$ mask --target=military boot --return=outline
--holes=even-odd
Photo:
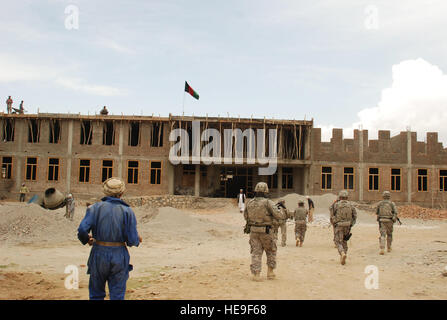
[[[272,280],[273,278],[274,280],[276,276],[273,271],[273,268],[269,267],[268,268],[267,275],[267,279]]]
[[[384,255],[384,250],[385,249],[381,248],[379,253],[380,255]]]
[[[298,238],[296,241],[296,246],[298,247],[300,245],[300,241]]]
[[[388,247],[387,250],[389,252],[393,251],[392,250],[391,247]]]
[[[346,255],[345,253],[342,253],[340,259],[340,261],[341,265],[345,265],[347,256]]]
[[[303,245],[303,241],[300,241],[300,242],[299,246],[302,247]]]
[[[257,273],[253,273],[252,278],[253,281],[257,281],[257,282],[261,281],[260,274],[260,272],[255,272]]]

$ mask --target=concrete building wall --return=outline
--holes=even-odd
[[[315,127],[312,131],[311,149],[312,155],[312,163],[310,171],[311,194],[323,194],[328,192],[336,194],[345,187],[344,182],[344,167],[354,167],[354,188],[349,190],[351,199],[370,202],[381,200],[383,191],[387,190],[391,192],[393,200],[400,203],[409,202],[427,205],[445,205],[444,192],[440,191],[439,178],[439,170],[447,168],[447,151],[438,140],[437,133],[427,133],[425,142],[417,141],[416,132],[402,132],[394,137],[390,137],[390,132],[384,130],[378,131],[378,139],[372,140],[368,139],[368,130],[354,130],[354,139],[343,139],[342,129],[333,129],[332,137],[330,142],[321,142],[321,129]],[[330,189],[322,189],[322,167],[332,167],[332,185]],[[418,169],[427,169],[427,191],[418,190]],[[369,179],[369,168],[378,168],[378,190],[370,190]],[[400,169],[400,190],[391,190],[391,169]]]
[[[190,174],[184,174],[183,165],[172,165],[169,161],[169,150],[173,143],[169,142],[170,128],[190,122],[194,119],[165,118],[138,117],[80,116],[59,114],[55,115],[1,115],[2,140],[0,146],[0,157],[12,157],[12,179],[0,179],[0,191],[16,194],[23,180],[33,192],[40,192],[49,187],[56,187],[62,191],[88,195],[101,193],[102,160],[113,160],[113,176],[122,177],[126,182],[128,195],[183,194],[193,194],[212,197],[221,191],[221,171],[224,165],[194,166]],[[311,194],[337,193],[344,188],[344,168],[353,168],[354,183],[350,193],[350,199],[369,202],[381,200],[382,191],[389,190],[395,202],[410,202],[427,205],[446,205],[445,192],[440,190],[439,178],[440,170],[447,170],[447,151],[438,140],[437,133],[427,132],[424,142],[417,140],[416,132],[402,132],[392,137],[389,131],[379,130],[377,139],[369,139],[367,130],[354,130],[353,139],[344,139],[342,129],[334,129],[330,142],[321,142],[321,128],[312,128],[313,122],[275,122],[267,123],[265,119],[246,119],[241,123],[240,119],[208,120],[201,126],[221,128],[228,127],[234,128],[239,127],[280,128],[285,125],[297,132],[296,125],[306,126],[301,140],[288,140],[292,148],[287,150],[288,146],[284,144],[285,138],[280,135],[281,152],[277,162],[278,188],[271,188],[273,196],[282,196],[288,193]],[[163,122],[163,145],[158,147],[151,146],[152,124]],[[150,184],[150,161],[162,162],[161,184]],[[81,144],[81,120],[91,121],[92,135],[91,145]],[[103,145],[104,121],[113,121],[115,136],[113,145]],[[129,146],[130,122],[138,122],[140,127],[140,140],[137,146]],[[50,120],[60,120],[61,138],[58,143],[50,143]],[[49,158],[59,158],[59,175],[57,181],[48,181]],[[138,161],[138,184],[128,182],[128,161]],[[80,163],[82,159],[90,160],[90,178],[88,182],[80,182]],[[31,157],[37,158],[36,179],[27,180],[27,160]],[[7,119],[14,120],[14,141],[5,141],[4,127]],[[30,120],[37,121],[39,130],[39,142],[29,142]],[[378,190],[369,190],[370,168],[378,168]],[[392,169],[400,169],[400,190],[391,190],[391,173]],[[322,185],[322,167],[331,167],[331,187],[325,189]],[[268,177],[258,175],[258,164],[254,164],[251,177],[253,189],[258,181],[268,182]],[[292,169],[293,185],[290,189],[281,187],[288,167]],[[418,190],[421,179],[418,175],[419,170],[426,170],[426,190]],[[290,150],[301,150],[299,155],[291,157]],[[285,159],[281,155],[285,153],[290,155]]]

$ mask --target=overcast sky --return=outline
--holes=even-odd
[[[423,141],[427,131],[438,131],[442,142],[447,146],[447,40],[447,2],[443,0],[382,0],[325,0],[302,1],[296,0],[159,1],[153,0],[91,1],[33,0],[3,1],[0,16],[0,95],[3,111],[7,95],[12,96],[16,108],[22,99],[28,113],[49,112],[93,114],[106,105],[112,114],[158,115],[181,114],[183,109],[187,115],[249,117],[284,119],[314,119],[314,126],[322,127],[326,141],[332,127],[345,128],[345,137],[352,137],[352,128],[370,129],[369,137],[376,137],[377,129],[390,129],[393,135],[409,127],[418,133],[418,140]],[[198,101],[183,92],[185,79],[200,96]]]

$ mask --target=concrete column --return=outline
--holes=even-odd
[[[309,172],[310,168],[309,166],[305,166],[304,168],[303,166],[303,184],[302,188],[303,192],[305,195],[309,195]]]
[[[118,176],[119,178],[123,178],[123,156],[124,136],[124,126],[123,121],[121,121],[119,127],[119,148],[118,172]]]
[[[201,165],[197,164],[195,166],[195,178],[194,195],[196,196],[200,196],[200,166]]]
[[[174,193],[174,178],[175,176],[174,167],[170,162],[168,159],[167,164],[168,183],[168,193],[171,195],[175,194]]]
[[[66,167],[66,192],[70,194],[71,184],[71,179],[72,159],[72,151],[73,131],[73,120],[68,121],[68,129],[67,146]]]
[[[412,156],[411,135],[411,131],[407,131],[407,202],[410,203],[412,202]]]
[[[364,172],[363,155],[364,151],[363,146],[364,146],[363,141],[363,130],[359,130],[359,160],[358,177],[359,177],[358,181],[359,187],[358,185],[359,195],[359,201],[363,201],[364,195],[363,196],[364,180]]]
[[[25,135],[24,133],[26,128],[27,122],[26,118],[22,121],[16,118],[15,123],[15,131],[14,135],[15,135],[14,139],[18,142],[18,147],[16,161],[17,161],[15,170],[16,184],[16,190],[18,191],[21,186],[23,178],[22,175],[22,170],[25,166],[25,159],[22,154],[23,150],[23,146]]]
[[[278,180],[277,193],[277,197],[279,197],[281,196],[282,188],[282,178],[283,178],[282,174],[283,170],[282,171],[282,166],[278,166],[277,168]]]

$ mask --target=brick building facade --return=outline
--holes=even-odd
[[[445,203],[444,195],[447,190],[447,151],[437,139],[437,133],[427,133],[426,142],[418,142],[415,132],[403,132],[391,138],[389,131],[379,131],[378,140],[368,140],[368,130],[354,130],[354,139],[343,139],[342,129],[334,129],[331,142],[321,142],[321,130],[313,127],[313,121],[292,120],[188,117],[175,116],[163,117],[98,115],[92,116],[65,114],[1,114],[2,141],[0,147],[0,155],[2,163],[2,176],[0,182],[0,192],[15,197],[22,182],[26,183],[32,193],[41,192],[50,187],[55,187],[63,192],[71,192],[79,196],[96,196],[101,194],[101,183],[110,176],[120,176],[126,181],[127,195],[190,194],[204,196],[234,197],[241,187],[250,194],[258,181],[268,182],[274,197],[293,192],[304,194],[338,193],[341,189],[349,190],[351,199],[361,201],[378,201],[385,190],[392,192],[393,200],[400,203],[415,203],[432,206],[441,206]],[[258,175],[258,168],[265,166],[257,159],[252,163],[247,163],[246,147],[243,155],[244,163],[237,163],[235,150],[230,150],[230,161],[224,161],[226,150],[213,151],[222,161],[209,165],[189,158],[187,163],[172,164],[169,158],[170,151],[177,140],[169,141],[170,133],[175,129],[181,129],[189,135],[194,129],[195,124],[201,134],[206,129],[213,129],[225,139],[225,130],[266,130],[265,143],[277,151],[277,172],[273,175]],[[274,128],[278,135],[274,143],[268,139],[267,131]],[[207,144],[207,140],[198,142],[199,151]],[[191,156],[194,144],[190,141],[188,146]],[[238,138],[231,137],[235,145]]]

